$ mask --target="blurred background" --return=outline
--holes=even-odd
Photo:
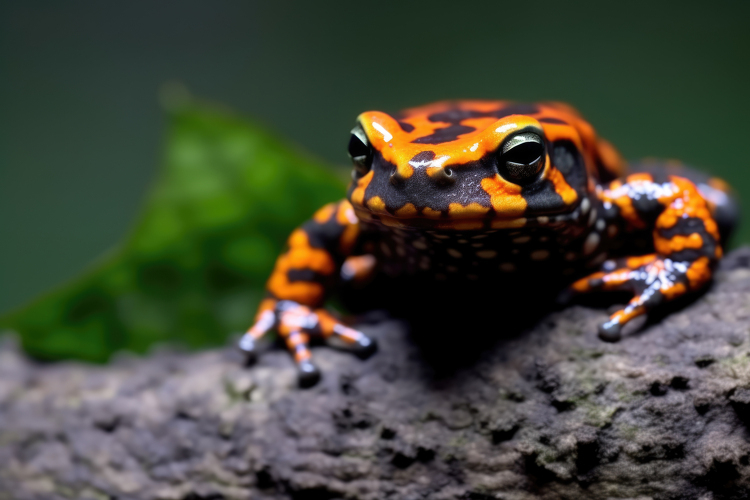
[[[163,160],[168,119],[162,105],[172,89],[185,87],[191,94],[248,116],[337,169],[347,170],[345,147],[356,114],[366,109],[392,110],[446,98],[498,98],[518,100],[562,100],[571,103],[628,158],[656,157],[676,158],[727,179],[746,201],[750,193],[747,137],[750,112],[750,2],[566,2],[537,0],[533,2],[307,2],[201,1],[108,3],[73,1],[0,2],[0,312],[5,312],[76,276],[129,232]],[[750,241],[750,225],[745,224],[734,239],[735,245]],[[750,203],[744,202],[744,219],[749,220]]]

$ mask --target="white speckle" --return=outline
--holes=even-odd
[[[449,273],[450,272],[454,273],[458,271],[458,268],[455,266],[447,266],[446,269]]]
[[[591,206],[590,202],[588,198],[584,198],[581,203],[580,205],[580,209],[583,214],[585,214],[589,210]]]
[[[507,262],[503,263],[499,266],[500,270],[501,270],[505,272],[512,272],[516,270],[516,266],[512,263]]]
[[[537,218],[537,222],[542,225],[549,223],[549,217],[545,216],[541,216]]]
[[[393,137],[383,126],[376,122],[372,123],[373,128],[374,128],[383,135],[383,138],[385,142],[389,142],[391,141]]]
[[[478,149],[479,143],[475,143],[475,144],[471,146],[470,150],[471,152],[475,152]]]
[[[482,250],[476,252],[476,255],[481,258],[485,259],[489,259],[493,258],[497,256],[497,252],[494,250]]]
[[[461,244],[465,244],[469,242],[465,239],[460,239],[456,241]]]
[[[597,217],[597,211],[596,209],[592,209],[589,217],[588,224],[589,226],[593,226],[596,221]]]
[[[517,128],[517,124],[513,123],[508,123],[510,124],[506,124],[499,127],[495,130],[498,133],[504,133],[510,130]]]
[[[448,254],[455,258],[461,258],[462,256],[461,252],[460,252],[457,250],[452,248],[448,248],[447,251]]]
[[[583,251],[584,255],[589,255],[595,251],[598,246],[600,242],[600,237],[598,233],[592,232],[586,239],[583,246]]]
[[[412,244],[413,247],[418,249],[421,250],[425,250],[428,248],[426,243],[422,240],[415,240]]]
[[[390,257],[392,254],[390,247],[384,242],[380,242],[380,248],[382,252],[385,256]]]
[[[613,237],[617,234],[618,230],[617,226],[613,225],[612,225],[607,228],[607,233],[609,237]]]
[[[605,221],[601,219],[598,219],[595,226],[597,230],[598,231],[603,231],[606,225]]]
[[[357,218],[353,209],[347,209],[343,212],[345,217],[350,223],[355,224],[359,222],[358,218]]]
[[[522,236],[512,239],[513,243],[521,244],[526,243],[532,238],[529,236]]]
[[[534,260],[544,260],[548,258],[550,254],[551,253],[547,250],[536,250],[530,254],[531,259]]]
[[[613,272],[616,268],[616,262],[613,260],[609,260],[603,263],[603,270],[609,272]]]

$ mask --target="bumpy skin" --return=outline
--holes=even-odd
[[[335,341],[366,356],[376,345],[362,333],[343,325],[322,307],[327,296],[344,282],[363,281],[376,274],[430,286],[431,281],[447,283],[456,290],[478,287],[482,282],[511,283],[520,276],[562,277],[571,283],[570,294],[612,289],[633,292],[633,299],[599,328],[602,340],[617,341],[623,324],[665,302],[706,286],[736,216],[736,208],[724,183],[668,163],[637,166],[629,176],[619,154],[573,109],[562,103],[522,104],[498,101],[461,101],[437,103],[392,114],[373,111],[360,114],[348,148],[355,166],[347,200],[325,206],[290,236],[286,252],[280,256],[267,285],[268,297],[260,306],[256,321],[239,345],[252,354],[257,339],[276,328],[296,358],[302,385],[314,384],[320,375],[310,359],[309,342],[312,335]]]

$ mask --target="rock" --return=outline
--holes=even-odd
[[[324,379],[312,389],[299,390],[290,357],[282,349],[268,349],[253,368],[244,368],[238,352],[230,348],[199,353],[157,352],[144,358],[122,357],[105,367],[66,363],[43,365],[25,359],[7,340],[0,349],[0,499],[157,499],[161,500],[254,499],[330,500],[337,499],[510,499],[747,499],[750,478],[750,249],[740,249],[727,256],[710,291],[612,345],[597,339],[597,326],[607,311],[576,305],[548,314],[532,328],[482,347],[470,362],[451,364],[425,353],[423,341],[416,341],[402,321],[386,320],[361,328],[379,341],[380,351],[366,361],[332,349],[314,349],[314,355]]]

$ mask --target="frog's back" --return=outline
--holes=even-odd
[[[590,174],[601,182],[606,182],[622,176],[626,173],[625,163],[613,147],[605,140],[597,136],[592,126],[571,106],[560,102],[521,103],[510,101],[457,100],[438,102],[423,106],[406,109],[392,115],[404,131],[409,133],[409,140],[414,144],[430,144],[460,150],[471,146],[477,136],[481,136],[486,129],[494,125],[499,119],[514,115],[522,115],[536,119],[542,126],[548,140],[555,141],[563,127],[573,127],[579,135],[584,154],[592,155],[594,167]]]

